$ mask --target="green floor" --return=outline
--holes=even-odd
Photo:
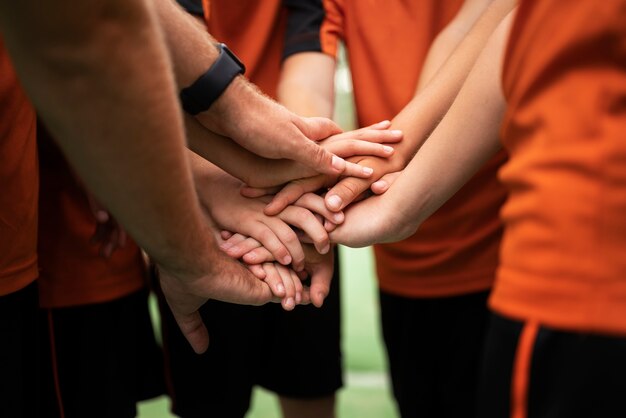
[[[384,353],[381,343],[371,249],[341,248],[342,272],[342,343],[343,347],[345,387],[339,392],[337,409],[339,418],[393,418],[397,417],[390,395],[386,373]],[[257,388],[254,393],[252,408],[246,418],[271,418],[280,417],[278,405],[274,394]],[[174,417],[168,411],[169,406],[166,397],[140,404],[139,418],[167,418]]]

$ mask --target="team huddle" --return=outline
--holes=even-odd
[[[181,417],[244,417],[250,408],[252,389],[258,385],[278,394],[283,417],[336,417],[336,394],[343,384],[340,324],[340,281],[337,246],[374,246],[381,322],[392,392],[400,417],[553,418],[625,416],[626,324],[626,141],[626,1],[565,3],[554,0],[244,0],[102,0],[94,4],[2,0],[0,9],[0,417],[134,417],[137,402],[165,394],[171,398],[172,413]],[[344,132],[334,121],[335,76],[340,45],[344,47],[352,78],[357,130]],[[149,306],[150,293],[158,300],[161,342],[156,341]]]

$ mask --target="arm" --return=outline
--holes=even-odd
[[[196,117],[199,122],[210,130],[231,138],[247,149],[259,155],[269,158],[283,158],[292,159],[319,172],[337,175],[345,170],[346,162],[320,147],[314,142],[342,131],[331,121],[324,118],[301,118],[262,94],[242,76],[238,76],[233,81],[207,111],[199,113]],[[217,49],[211,44],[216,41],[206,32],[193,23],[193,19],[171,0],[155,0],[155,4],[157,9],[159,20],[163,28],[172,58],[178,86],[189,86],[207,70],[217,57]]]
[[[481,54],[449,111],[414,158],[386,193],[355,204],[346,211],[346,221],[331,233],[331,240],[351,246],[365,246],[377,242],[395,242],[413,234],[420,224],[456,192],[500,147],[498,133],[505,106],[500,83],[500,74],[506,41],[513,17],[511,12],[496,30]]]
[[[452,54],[457,47],[463,40],[473,26],[493,0],[465,0],[459,11],[453,19],[437,36],[430,47],[419,77],[416,93],[430,82],[442,65]]]
[[[496,27],[514,6],[515,0],[494,0],[484,12],[442,67],[424,89],[420,91],[393,120],[391,128],[403,132],[403,140],[395,146],[395,151],[391,158],[385,159],[366,157],[356,157],[350,161],[365,165],[374,169],[374,174],[367,179],[345,178],[330,189],[326,196],[326,203],[330,210],[342,210],[370,188],[371,184],[386,174],[401,170],[406,166],[423,142],[437,125],[450,107],[478,56]],[[285,206],[297,199],[301,192],[315,190],[330,183],[323,176],[306,180],[288,186],[276,195],[274,199],[266,209],[266,213],[271,214],[278,212]]]
[[[269,287],[251,276],[247,271],[219,253],[208,229],[204,224],[184,153],[183,129],[169,63],[153,13],[145,1],[114,0],[80,3],[67,0],[49,1],[19,1],[1,0],[0,5],[0,26],[24,87],[69,160],[88,186],[106,205],[137,241],[161,266],[164,291],[181,329],[196,351],[205,350],[209,340],[197,309],[209,297],[234,302],[260,304],[273,298]]]

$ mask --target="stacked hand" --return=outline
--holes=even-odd
[[[365,180],[360,187],[368,188],[382,176],[363,179],[363,170],[352,170],[357,176],[350,175],[348,170],[341,175],[333,174],[310,176],[309,169],[301,170],[308,177],[288,182],[284,188],[287,194],[278,188],[252,188],[214,167],[204,164],[204,169],[198,166],[194,169],[197,192],[207,215],[222,229],[220,249],[233,258],[240,260],[260,280],[268,284],[275,299],[280,300],[284,309],[291,310],[298,304],[312,303],[316,306],[321,306],[329,291],[333,270],[333,256],[329,235],[346,219],[341,209],[329,208],[328,199],[324,200],[325,188],[351,180]],[[333,135],[319,142],[327,150],[358,162],[372,162],[385,161],[393,155],[393,144],[401,140],[402,132],[388,130],[390,123],[385,121],[360,130]],[[380,191],[385,188],[379,183],[376,189]],[[387,168],[396,166],[386,163]]]

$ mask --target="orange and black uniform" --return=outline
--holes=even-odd
[[[495,277],[502,229],[498,214],[506,194],[496,177],[497,169],[506,159],[503,151],[487,163],[478,174],[447,203],[421,225],[418,232],[410,238],[396,243],[375,245],[375,253],[380,292],[382,326],[388,355],[394,394],[403,416],[467,416],[467,409],[474,401],[474,389],[487,315],[486,298]],[[351,70],[358,124],[363,126],[395,117],[413,97],[421,69],[432,41],[458,11],[462,1],[375,1],[325,0],[326,18],[322,30],[322,45],[327,50],[334,51],[339,40],[344,41]]]
[[[601,417],[626,416],[626,406],[624,402],[626,365],[626,140],[626,1],[565,3],[555,0],[526,0],[521,3],[511,34],[503,71],[503,87],[508,106],[502,129],[503,142],[510,154],[510,161],[501,170],[500,177],[511,194],[502,212],[505,229],[501,253],[501,261],[490,305],[495,314],[489,333],[481,408],[483,417]]]
[[[194,353],[176,325],[166,304],[162,303],[163,331],[171,396],[173,400],[173,412],[185,418],[213,415],[223,417],[243,417],[249,408],[253,386],[260,385],[280,395],[296,398],[318,398],[332,395],[342,386],[342,371],[341,367],[338,266],[336,264],[331,291],[322,308],[312,306],[300,306],[292,312],[285,312],[279,304],[269,304],[259,307],[236,305],[210,300],[200,310],[210,335],[211,341],[207,352],[200,356]],[[226,43],[246,65],[246,76],[264,92],[275,97],[283,59],[301,51],[320,51],[319,28],[324,17],[320,1],[280,0],[247,0],[239,1],[221,0],[203,1],[204,11],[199,10],[198,1],[179,1],[189,11],[196,14],[203,13],[209,31],[218,41]]]
[[[52,388],[50,375],[37,367],[46,360],[46,355],[39,348],[48,341],[39,332],[40,319],[35,281],[38,275],[36,246],[37,240],[38,194],[39,181],[36,140],[36,119],[34,110],[20,84],[2,40],[0,38],[0,417],[37,416],[46,409],[46,400],[41,398],[40,393]]]
[[[39,124],[37,135],[39,150],[41,181],[40,185],[38,250],[40,275],[38,281],[40,305],[50,337],[51,357],[54,367],[58,408],[67,416],[99,416],[134,417],[136,413],[136,402],[162,394],[164,390],[162,355],[156,343],[149,314],[146,272],[140,250],[130,238],[124,248],[118,249],[108,259],[99,254],[100,246],[90,241],[96,230],[96,221],[88,202],[86,191],[43,126]]]

